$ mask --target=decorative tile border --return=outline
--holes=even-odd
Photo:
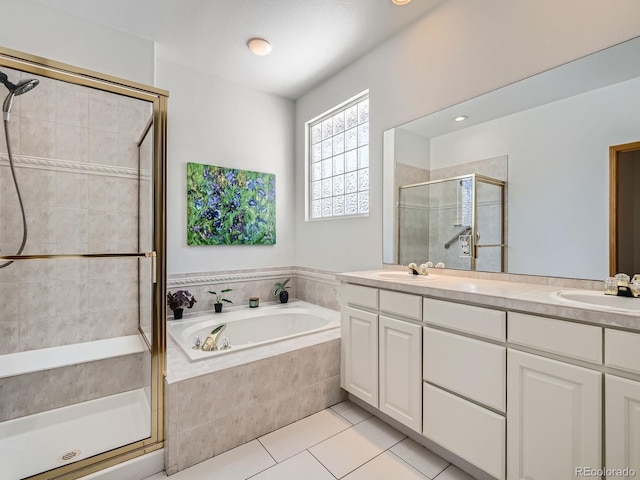
[[[285,267],[281,269],[255,270],[248,270],[236,272],[213,272],[201,274],[191,273],[176,275],[168,275],[167,287],[171,288],[222,283],[234,283],[259,280],[266,280],[279,279],[283,277],[289,277],[298,278],[334,285],[340,285],[339,281],[335,279],[335,273],[331,272],[306,270],[299,267]]]
[[[59,172],[74,173],[81,173],[138,179],[138,170],[133,168],[96,164],[31,156],[19,155],[14,154],[13,157],[16,168],[32,168]],[[152,176],[152,172],[148,170],[140,170],[140,176],[142,180],[151,180]],[[8,155],[4,153],[0,153],[0,166],[8,166],[9,162]]]

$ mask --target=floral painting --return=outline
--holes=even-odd
[[[187,163],[187,237],[188,245],[226,245],[249,244],[273,245],[276,241],[276,232],[275,175],[271,174],[192,163]]]

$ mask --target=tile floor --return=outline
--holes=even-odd
[[[351,402],[345,401],[189,468],[170,476],[170,480],[280,480],[284,479],[327,480],[343,479],[348,480],[473,480],[473,478]],[[144,480],[158,480],[166,478],[163,472]]]

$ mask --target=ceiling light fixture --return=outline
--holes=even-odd
[[[267,40],[260,38],[251,38],[247,43],[248,48],[256,55],[261,56],[265,56],[269,54],[272,50],[272,46]]]
[[[400,5],[400,6],[408,4],[412,0],[392,0],[392,3],[396,5]]]
[[[461,122],[467,119],[468,117],[464,115],[462,115],[454,118],[454,121],[459,122]]]

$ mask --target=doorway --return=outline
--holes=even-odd
[[[614,275],[620,272],[626,273],[632,276],[640,271],[640,187],[640,142],[610,146],[610,274]]]

